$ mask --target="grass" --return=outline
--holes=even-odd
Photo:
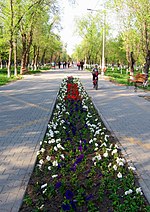
[[[74,211],[81,212],[124,212],[146,212],[150,211],[150,207],[145,199],[136,177],[135,168],[128,164],[123,157],[115,139],[105,127],[94,106],[79,80],[74,77],[73,82],[78,84],[80,98],[76,100],[66,98],[68,92],[67,87],[68,79],[64,79],[61,85],[51,119],[50,119],[44,139],[40,143],[40,149],[37,153],[37,161],[29,183],[26,192],[20,212],[39,212],[37,211],[52,212]]]
[[[7,70],[6,68],[0,69],[0,86],[7,84],[14,81],[22,79],[23,77],[24,76],[20,75],[20,67],[18,67],[18,75],[16,76],[14,76],[14,71],[12,67],[11,76],[9,79],[7,76]],[[48,70],[48,66],[47,68],[40,69],[40,70],[33,71],[29,70],[26,74],[33,74],[40,73],[42,69],[43,70]]]
[[[0,72],[0,86],[7,84],[14,81],[22,79],[22,76],[20,75],[16,76],[18,77],[13,76],[12,75],[9,79],[6,74],[1,74]]]
[[[128,85],[128,82],[129,74],[127,74],[125,69],[122,70],[122,74],[118,69],[114,69],[114,71],[110,70],[112,69],[110,68],[109,67],[105,73],[105,76],[109,76],[111,81],[114,82],[121,84]],[[139,88],[143,88],[142,89],[150,91],[150,83],[148,86],[144,88],[141,86],[139,86]],[[135,75],[137,72],[139,71],[135,71]],[[133,83],[130,83],[130,85],[133,85]],[[149,76],[149,80],[150,82],[150,78]]]

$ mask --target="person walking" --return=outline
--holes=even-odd
[[[77,65],[79,71],[80,69],[80,62],[78,60]]]
[[[84,66],[84,61],[82,59],[80,63],[81,69],[82,71]]]
[[[61,66],[61,62],[59,60],[58,64],[59,70]]]

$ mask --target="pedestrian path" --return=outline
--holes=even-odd
[[[140,182],[146,196],[150,203],[150,158],[149,154],[150,144],[150,102],[137,95],[145,95],[145,92],[134,92],[134,88],[128,89],[124,86],[117,86],[104,79],[99,79],[99,88],[96,92],[93,88],[91,81],[92,78],[90,73],[86,71],[78,71],[74,69],[69,69],[67,70],[58,70],[48,71],[42,74],[28,75],[22,80],[5,86],[0,87],[0,162],[0,212],[15,212],[19,211],[28,181],[33,170],[36,159],[36,153],[39,148],[40,142],[43,138],[55,103],[55,101],[60,84],[63,78],[67,76],[75,76],[79,77],[88,93],[91,97],[94,104],[106,125],[115,135],[118,139],[122,146],[123,152],[129,160],[133,162],[136,167]]]

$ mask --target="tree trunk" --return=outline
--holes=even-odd
[[[22,52],[21,67],[20,74],[24,74],[26,71],[26,52],[27,54],[26,49],[27,51],[26,46],[26,35],[24,32],[22,35]]]
[[[30,59],[30,48],[32,43],[32,39],[33,33],[32,32],[32,28],[31,26],[31,31],[30,31],[28,39],[27,48],[26,53],[27,51],[26,56],[26,67],[28,67]]]
[[[17,39],[15,38],[13,43],[14,51],[14,75],[17,76]]]
[[[3,67],[1,56],[0,57],[0,64],[1,70]]]
[[[11,75],[11,63],[12,57],[13,47],[13,43],[11,38],[10,42],[9,53],[9,58],[7,68],[7,75],[9,79]]]
[[[35,63],[34,70],[37,70],[38,66],[39,52],[39,47],[37,47],[35,58]]]
[[[145,38],[146,52],[148,52],[149,46],[148,32],[147,22],[145,20],[144,24]]]
[[[45,62],[45,58],[46,50],[45,48],[42,56],[41,63],[43,66]]]
[[[32,65],[32,69],[33,71],[35,66],[35,62],[36,50],[36,45],[34,45],[33,48],[33,54]]]
[[[13,46],[13,21],[14,17],[13,6],[13,0],[10,0],[10,6],[11,20],[10,32],[10,36],[9,45],[10,43],[9,48],[9,57],[7,69],[7,73],[8,79],[11,75],[11,62],[12,58]]]

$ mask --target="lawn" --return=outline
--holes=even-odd
[[[14,81],[22,79],[23,77],[24,76],[20,75],[20,67],[18,67],[18,75],[16,76],[14,76],[14,71],[12,67],[11,76],[9,79],[7,76],[7,70],[6,68],[0,69],[0,86],[7,84]],[[31,70],[26,74],[34,74],[42,72],[39,70],[35,71],[31,71]],[[41,69],[44,70],[46,69]]]
[[[118,69],[114,69],[114,70],[113,72],[111,68],[108,68],[106,72],[105,71],[105,76],[109,76],[111,81],[114,82],[121,84],[128,85],[128,82],[129,74],[128,72],[127,74],[125,69],[122,69],[122,74]],[[140,86],[142,88],[145,90],[150,90],[150,82],[148,86],[144,88]],[[142,71],[138,71],[136,69],[134,74],[138,73],[138,72],[142,73],[140,72]],[[150,81],[150,76],[149,78],[149,83]],[[133,85],[133,83],[129,83],[132,85]]]
[[[44,139],[40,143],[40,149],[37,153],[37,159],[35,167],[29,182],[20,212],[36,212],[40,211],[49,212],[77,211],[86,212],[114,212],[142,212],[150,211],[150,207],[147,202],[139,185],[136,176],[136,170],[132,165],[127,163],[121,152],[115,139],[104,125],[88,95],[78,78],[68,77],[63,80],[59,91],[53,113],[49,122]]]

